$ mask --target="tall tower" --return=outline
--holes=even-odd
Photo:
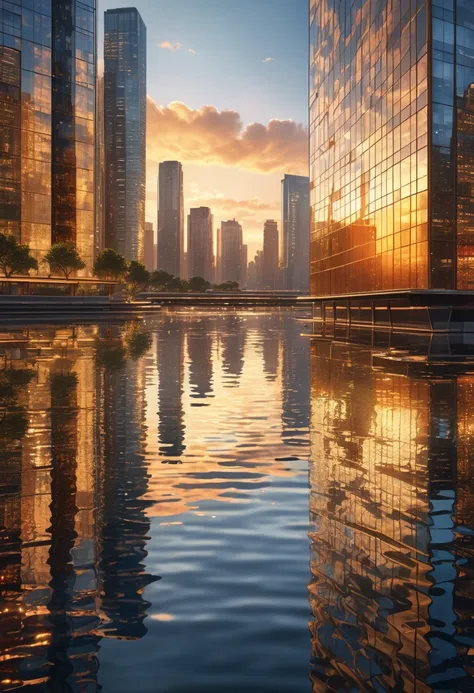
[[[130,260],[143,260],[146,182],[146,27],[138,11],[134,8],[120,8],[106,11],[104,23],[104,109],[105,187],[105,245],[116,250]]]
[[[154,230],[152,222],[145,222],[144,243],[144,258],[143,262],[147,270],[151,272],[155,270],[156,260],[154,251],[155,247],[154,240]]]
[[[278,225],[276,221],[272,220],[266,220],[264,227],[263,267],[263,278],[264,288],[275,290],[278,286],[278,271],[279,267],[278,260],[279,256],[278,233]]]
[[[380,306],[392,305],[388,292],[403,291],[406,302],[412,289],[437,293],[422,294],[410,320],[405,314],[403,323],[417,322],[422,313],[419,306],[443,305],[443,290],[474,290],[474,194],[472,140],[474,136],[472,73],[474,12],[471,3],[460,0],[420,0],[415,3],[361,0],[353,18],[346,15],[347,3],[337,0],[328,14],[325,0],[310,0],[311,47],[310,122],[311,207],[312,211],[311,264],[312,292],[313,296],[349,296],[353,306],[355,294],[377,294]],[[350,40],[350,54],[344,62],[339,58]],[[457,295],[457,303],[473,299]],[[327,84],[337,85],[333,91],[325,89]]]
[[[224,282],[230,281],[241,282],[241,257],[243,236],[242,231],[242,226],[235,220],[223,221],[221,225],[221,280]]]
[[[184,210],[183,187],[183,173],[182,164],[177,161],[167,161],[159,163],[158,192],[158,268],[176,276],[181,276],[185,275],[184,258]]]
[[[285,274],[286,289],[309,292],[309,240],[310,216],[309,178],[305,177],[286,174],[282,180],[281,239],[281,259]]]
[[[210,282],[214,280],[213,261],[213,219],[210,208],[206,207],[192,208],[188,217],[188,242],[187,246],[188,278],[199,276]]]
[[[44,0],[31,11],[26,5],[10,4],[0,39],[1,64],[0,79],[0,126],[2,131],[0,193],[0,233],[13,234],[19,242],[28,244],[38,260],[55,242],[70,242],[76,245],[87,266],[83,273],[91,273],[94,253],[95,167],[96,21],[94,2],[85,5],[75,0],[64,2]],[[76,48],[71,59],[71,46]]]

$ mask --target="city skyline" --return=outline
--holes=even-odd
[[[207,206],[212,209],[217,229],[223,220],[236,217],[242,224],[250,258],[263,246],[263,224],[266,218],[280,219],[280,181],[285,173],[307,174],[307,0],[296,0],[290,4],[282,0],[276,3],[265,0],[255,3],[244,0],[244,8],[205,0],[197,6],[184,0],[154,2],[143,0],[135,4],[148,29],[148,63],[153,66],[148,75],[147,221],[157,222],[157,194],[156,183],[159,162],[167,160],[179,160],[185,169],[184,186],[184,206],[186,215],[191,207]],[[98,46],[99,68],[101,72],[103,11],[117,7],[115,0],[104,0],[99,7]],[[230,50],[224,39],[230,19],[236,34]],[[202,9],[214,17],[212,27],[197,21]],[[239,47],[239,40],[247,45],[243,54]],[[182,23],[183,12],[190,19]],[[234,69],[238,59],[240,69]]]

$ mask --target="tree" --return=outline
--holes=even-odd
[[[239,283],[235,281],[227,281],[220,284],[218,284],[214,285],[214,289],[221,291],[235,291],[239,289]]]
[[[149,331],[134,324],[130,330],[125,334],[125,343],[127,350],[127,354],[131,359],[136,361],[144,355],[149,349],[152,343],[152,337]]]
[[[0,234],[0,267],[7,278],[15,274],[28,274],[31,269],[38,270],[38,264],[36,259],[31,256],[29,246],[19,244],[15,238],[11,235]]]
[[[130,299],[133,299],[140,291],[144,291],[150,283],[150,274],[143,264],[133,260],[129,264],[127,272],[124,278],[127,285],[128,294]]]
[[[167,272],[163,270],[155,270],[150,277],[150,285],[159,290],[166,291],[172,283],[175,278],[174,275]]]
[[[71,243],[58,243],[50,247],[44,258],[49,265],[52,273],[63,273],[65,277],[68,280],[72,272],[82,269],[86,266],[81,258],[75,245]]]
[[[124,277],[127,272],[127,260],[119,253],[112,249],[104,249],[97,257],[93,269],[94,275],[100,278],[110,280],[118,280]]]
[[[196,276],[191,278],[188,283],[189,290],[195,292],[204,292],[211,287],[210,283],[200,276]]]

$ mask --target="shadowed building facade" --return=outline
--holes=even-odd
[[[27,243],[38,260],[53,243],[70,242],[76,245],[87,266],[83,273],[90,273],[94,257],[95,201],[95,121],[96,71],[95,2],[81,3],[75,0],[65,3],[54,0],[45,0],[40,3],[23,5],[9,3],[4,10],[0,48],[0,123],[2,134],[0,145],[1,172],[0,181],[0,232],[14,235],[22,243]]]
[[[430,292],[474,289],[474,194],[472,140],[474,136],[473,101],[474,68],[474,6],[463,0],[420,0],[415,3],[364,0],[355,7],[344,1],[310,0],[310,150],[312,222],[311,229],[311,292],[313,296],[338,296],[359,293],[375,295],[396,291],[419,290],[427,298]]]
[[[285,288],[289,290],[297,290],[307,292],[309,288],[309,239],[310,215],[309,178],[304,176],[287,175],[282,179],[281,222],[281,261],[283,269]]]
[[[221,282],[231,281],[241,283],[242,242],[243,241],[242,226],[235,220],[223,221],[221,224],[220,241],[221,263]]]
[[[183,173],[182,164],[177,161],[167,161],[159,163],[158,193],[158,262],[157,269],[165,271],[176,276],[181,276],[185,275],[184,260],[184,208],[183,185]]]
[[[278,288],[279,266],[278,226],[276,221],[270,220],[266,220],[264,227],[263,264],[263,277],[264,289],[272,289],[274,290]]]
[[[188,278],[199,276],[210,282],[214,282],[213,229],[213,218],[211,211],[208,207],[201,207],[197,208],[191,208],[188,217],[187,269]]]
[[[143,261],[144,243],[146,176],[146,28],[138,11],[134,8],[121,8],[106,11],[104,19],[104,140],[105,176],[105,246],[116,250],[130,260]]]

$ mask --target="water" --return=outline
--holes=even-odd
[[[371,350],[302,336],[301,314],[277,311],[264,313],[164,313],[142,324],[14,328],[0,332],[0,528],[0,690],[161,693],[372,691],[473,691],[474,493],[471,467],[474,448],[474,374],[440,372],[397,375],[392,364],[373,366]]]

